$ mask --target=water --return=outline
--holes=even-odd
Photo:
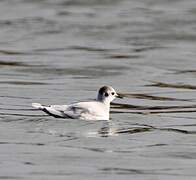
[[[196,2],[192,0],[169,1],[153,0],[125,0],[121,1],[105,0],[54,0],[14,0],[6,1],[0,1],[0,127],[0,179],[122,179],[147,180],[184,179],[195,179],[196,156],[195,149],[196,125],[195,121],[196,109],[196,65],[195,61],[196,53],[195,49],[196,45]],[[31,102],[40,102],[44,104],[64,104],[80,99],[95,98],[97,91],[102,85],[111,85],[127,97],[122,100],[117,100],[113,103],[111,111],[111,122],[93,122],[64,119],[55,119],[31,108]]]

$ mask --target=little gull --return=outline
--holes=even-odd
[[[48,106],[42,105],[38,103],[32,103],[32,106],[37,109],[41,110],[50,115],[57,118],[70,118],[74,119],[93,120],[109,120],[110,102],[112,102],[116,97],[121,98],[123,97],[118,94],[117,94],[115,90],[110,86],[104,86],[99,89],[97,99],[93,101],[91,101],[79,102],[67,105],[50,105]]]

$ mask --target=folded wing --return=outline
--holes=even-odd
[[[52,105],[48,106],[42,105],[39,103],[32,103],[32,106],[35,108],[43,111],[49,115],[50,115],[57,118],[73,118],[71,119],[80,118],[83,114],[90,113],[91,108],[79,106],[76,102],[76,104],[68,105]]]

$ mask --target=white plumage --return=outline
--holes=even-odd
[[[67,105],[52,105],[48,106],[42,105],[38,103],[32,103],[32,106],[37,109],[41,110],[50,115],[55,117],[62,118],[82,119],[87,120],[109,120],[110,102],[112,102],[116,97],[120,97],[112,87],[108,86],[103,86],[103,87],[99,89],[98,95],[96,100],[93,101],[79,102]]]

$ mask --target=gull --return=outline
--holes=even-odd
[[[37,109],[41,110],[50,115],[57,118],[69,118],[73,119],[92,120],[109,120],[110,118],[109,114],[110,110],[110,103],[116,98],[122,98],[122,96],[116,93],[116,91],[110,86],[104,86],[99,89],[98,93],[97,98],[96,100],[90,101],[78,102],[67,105],[52,105],[46,106],[39,103],[32,103],[32,106]]]

